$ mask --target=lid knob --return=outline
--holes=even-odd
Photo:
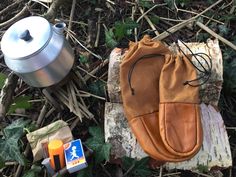
[[[22,33],[19,35],[19,38],[25,41],[28,41],[32,39],[32,35],[31,37],[30,33],[28,29],[26,30]]]

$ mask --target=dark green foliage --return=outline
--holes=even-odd
[[[40,177],[39,173],[41,172],[42,168],[40,166],[32,165],[31,169],[24,174],[23,177]]]
[[[15,160],[21,164],[22,165],[26,165],[26,160],[21,153],[20,150],[18,143],[19,139],[23,136],[24,132],[24,130],[23,130],[29,122],[29,120],[18,119],[11,124],[2,130],[3,136],[1,140],[0,138],[0,150],[1,148],[0,154],[0,158],[4,161]]]
[[[148,167],[148,163],[149,157],[144,158],[138,161],[132,158],[127,157],[123,157],[122,160],[122,166],[125,171],[128,171],[129,169],[129,174],[134,175],[132,176],[142,177],[146,177],[152,174],[152,172]]]
[[[97,126],[98,127],[89,127],[89,133],[93,136],[86,141],[86,145],[94,151],[95,155],[95,163],[97,164],[103,162],[104,160],[108,161],[110,157],[110,154],[111,144],[107,143],[105,143],[104,133],[103,133],[101,128]]]
[[[28,109],[31,108],[31,103],[30,105],[29,100],[32,98],[29,96],[20,96],[15,99],[13,104],[11,105],[9,110],[8,113],[13,113],[16,109],[20,108],[24,109]]]

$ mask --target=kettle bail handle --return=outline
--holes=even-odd
[[[19,38],[25,41],[28,41],[32,39],[32,35],[31,37],[30,33],[28,29],[26,30],[19,35]]]

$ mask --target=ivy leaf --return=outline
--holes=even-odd
[[[147,0],[139,0],[139,5],[143,7],[150,8],[154,5],[149,1]]]
[[[33,165],[30,170],[26,172],[23,176],[24,177],[40,177],[39,174],[42,169],[40,166]]]
[[[134,168],[132,173],[135,175],[142,177],[146,177],[152,174],[151,170],[148,168],[148,162],[149,158],[147,157],[145,158],[144,158],[138,161],[136,161],[135,166],[135,168]]]
[[[135,159],[128,157],[127,158],[126,156],[122,158],[122,165],[124,169],[124,170],[128,171],[127,170],[131,168],[131,166],[134,166],[135,164]]]
[[[210,170],[208,170],[208,166],[204,165],[201,165],[201,164],[197,166],[197,169],[200,170],[198,171],[202,173],[206,173]]]
[[[228,28],[224,25],[218,25],[219,30],[221,35],[223,35],[223,36],[228,34],[229,32],[229,28]]]
[[[88,63],[88,58],[86,56],[82,55],[79,56],[79,61],[84,64],[87,63]]]
[[[95,158],[95,162],[96,164],[100,163],[104,160],[108,161],[110,157],[110,154],[111,144],[105,143],[107,144],[103,144],[101,148],[99,149],[99,153],[96,154]]]
[[[5,165],[5,164],[4,160],[0,157],[0,169],[2,169]]]
[[[104,97],[105,95],[105,91],[104,89],[106,85],[105,83],[99,80],[98,80],[94,82],[92,82],[88,87],[90,88],[88,88],[90,92],[96,95]]]
[[[23,129],[27,126],[25,125],[28,125],[30,121],[29,120],[19,119],[17,120],[16,120],[9,125],[10,126],[5,127],[3,131],[4,133],[5,138],[7,139],[13,137],[17,139],[17,138],[19,139],[24,133]]]
[[[2,89],[4,85],[5,81],[7,77],[5,74],[1,73],[0,74],[0,89]]]
[[[148,167],[148,162],[149,158],[147,157],[144,158],[138,161],[137,161],[134,159],[127,157],[123,157],[122,160],[123,167],[126,171],[130,169],[131,168],[132,168],[129,173],[130,173],[134,176],[144,177],[148,176],[152,174],[152,172]]]
[[[118,43],[115,39],[115,36],[113,32],[113,29],[108,29],[110,30],[106,30],[105,33],[105,37],[106,45],[111,48],[112,48],[116,47]]]
[[[128,18],[123,22],[119,22],[119,21],[115,23],[115,30],[114,32],[115,36],[118,40],[118,41],[122,39],[124,37],[129,35],[130,34],[130,30],[131,30],[138,27],[140,25],[131,19],[129,18]]]
[[[30,105],[29,100],[32,98],[29,96],[19,96],[21,97],[17,97],[14,101],[14,102],[10,107],[8,113],[13,113],[16,109],[21,108],[26,109],[31,108],[31,103]]]
[[[21,137],[24,133],[23,129],[29,122],[22,119],[21,119],[14,121],[14,122],[5,128],[4,129],[3,131],[4,137],[3,139],[0,139],[0,150],[1,148],[0,154],[0,158],[4,161],[14,160],[18,161],[21,165],[25,165],[26,164],[26,160],[21,153],[18,144],[18,142]]]
[[[89,164],[88,167],[79,171],[76,177],[93,177],[92,170],[93,165],[91,164]]]
[[[89,133],[93,136],[84,143],[95,152],[95,162],[96,164],[100,163],[104,160],[109,160],[111,145],[109,143],[105,143],[104,135],[101,128],[99,127],[89,127]]]

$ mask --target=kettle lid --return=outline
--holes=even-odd
[[[44,48],[48,43],[52,35],[52,28],[50,24],[45,18],[37,16],[30,16],[32,17],[27,17],[13,24],[5,33],[2,38],[1,45],[1,49],[4,55],[9,58],[12,59],[21,59],[27,57],[34,54],[38,51]]]

